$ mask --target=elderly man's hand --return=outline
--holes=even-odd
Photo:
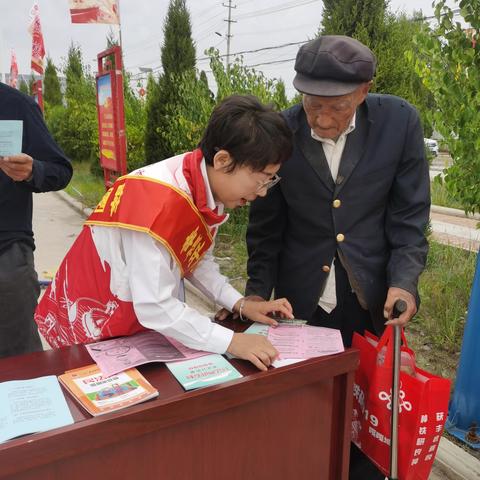
[[[33,164],[33,158],[26,154],[22,153],[21,154],[9,156],[0,157],[0,168],[4,173],[15,181],[21,181],[30,180],[32,176]]]
[[[384,316],[387,320],[384,325],[398,325],[404,327],[416,313],[417,309],[415,297],[409,292],[400,288],[394,287],[390,287],[387,294],[387,298],[384,307]],[[407,305],[406,309],[397,319],[393,319],[393,308],[396,301],[401,299],[405,301]]]

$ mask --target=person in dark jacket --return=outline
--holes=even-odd
[[[249,252],[247,294],[270,298],[271,294],[288,298],[297,317],[307,319],[313,324],[342,329],[345,345],[350,344],[353,331],[363,332],[365,328],[381,333],[397,299],[407,301],[407,310],[395,322],[404,325],[413,317],[418,305],[417,282],[425,264],[428,247],[425,232],[429,217],[430,197],[428,164],[424,156],[423,135],[418,113],[408,102],[395,96],[367,94],[375,69],[375,57],[367,47],[352,38],[341,36],[323,36],[302,46],[297,56],[294,85],[303,95],[303,103],[283,112],[294,134],[294,152],[278,173],[282,180],[266,197],[257,199],[251,206],[247,240]]]
[[[289,299],[296,318],[307,319],[311,325],[341,329],[345,346],[350,346],[354,331],[362,334],[367,329],[378,334],[382,333],[385,323],[405,325],[417,311],[419,300],[417,289],[418,279],[425,266],[428,247],[425,232],[429,217],[430,200],[428,163],[425,158],[422,129],[417,111],[406,100],[390,95],[374,95],[368,93],[375,71],[376,61],[372,52],[362,43],[346,36],[322,36],[303,45],[296,56],[294,85],[303,95],[303,102],[283,112],[294,135],[294,151],[278,172],[281,180],[266,197],[255,200],[251,207],[247,238],[249,258],[246,294],[267,299],[272,295]],[[373,468],[365,470],[356,459],[358,452],[353,450],[352,478],[384,478]],[[399,298],[407,302],[407,310],[396,320],[392,319],[393,305]]]
[[[44,122],[41,111],[35,101],[7,85],[0,83],[0,128],[3,121],[17,120],[22,122],[22,150],[14,154],[0,156],[0,357],[22,354],[42,349],[40,339],[33,317],[39,293],[38,279],[34,267],[33,251],[35,247],[32,226],[32,192],[44,192],[63,189],[71,179],[72,169],[70,162],[52,138]]]

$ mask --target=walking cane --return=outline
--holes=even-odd
[[[391,413],[391,438],[390,461],[390,476],[385,480],[398,480],[398,426],[399,404],[399,388],[401,357],[401,326],[395,325],[394,328],[394,351],[393,364]],[[395,320],[406,310],[407,306],[406,302],[403,300],[397,300],[395,303],[392,316]]]

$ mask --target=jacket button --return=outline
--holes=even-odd
[[[324,265],[322,268],[323,271],[327,273],[330,272],[330,267],[328,265]]]
[[[332,204],[334,208],[339,208],[341,205],[342,204],[341,200],[337,199],[335,199]]]
[[[346,239],[345,238],[344,234],[340,233],[338,234],[337,234],[336,238],[337,242],[341,243],[342,242]]]

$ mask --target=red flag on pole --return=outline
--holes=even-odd
[[[44,73],[44,62],[45,52],[43,36],[41,29],[39,10],[38,4],[34,4],[30,13],[31,17],[31,23],[29,29],[32,36],[32,44],[31,65],[31,69],[34,70],[41,75]]]
[[[120,24],[118,4],[117,5],[117,0],[69,0],[71,19],[72,23],[93,23],[116,24]]]
[[[18,68],[16,56],[15,52],[12,48],[11,53],[11,63],[10,70],[9,85],[14,88],[17,88]]]

